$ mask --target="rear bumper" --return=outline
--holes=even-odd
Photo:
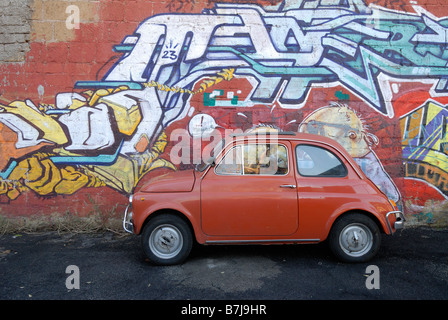
[[[392,234],[397,230],[403,229],[404,227],[404,223],[406,220],[403,213],[400,211],[391,211],[386,214],[386,219],[388,227],[390,234]],[[395,217],[395,222],[393,222],[393,226],[389,218],[390,215],[394,215]]]

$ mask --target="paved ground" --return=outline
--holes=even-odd
[[[167,267],[152,266],[143,258],[140,248],[140,238],[132,235],[120,237],[112,233],[98,234],[60,234],[55,233],[8,235],[0,235],[0,300],[46,300],[101,299],[188,300],[311,300],[329,299],[334,300],[369,299],[396,300],[405,299],[448,300],[448,229],[440,230],[420,227],[404,229],[392,237],[384,237],[381,251],[375,260],[364,264],[347,264],[336,261],[325,245],[253,246],[212,246],[195,248],[189,260],[182,265]],[[76,271],[67,270],[67,266],[75,266],[79,272],[79,289],[69,287],[76,285]],[[376,267],[378,277],[374,279],[367,268],[370,264]],[[379,285],[379,289],[367,289],[366,282]]]

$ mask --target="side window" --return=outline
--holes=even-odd
[[[270,144],[247,144],[233,147],[225,156],[215,169],[216,174],[229,175],[284,175],[288,173],[288,162],[287,149],[284,145]]]
[[[323,148],[310,145],[300,145],[296,147],[296,155],[298,170],[300,175],[304,176],[327,177],[345,177],[347,174],[347,169],[340,159],[331,152]]]

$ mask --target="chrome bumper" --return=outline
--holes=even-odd
[[[404,223],[406,220],[403,213],[400,211],[391,211],[386,214],[386,219],[390,233],[392,234],[394,232],[392,228],[391,224],[388,218],[389,218],[389,215],[394,214],[396,218],[396,221],[394,222],[394,226],[393,226],[395,230],[399,230],[404,228]]]
[[[123,220],[123,228],[126,232],[133,233],[134,227],[133,228],[132,213],[132,206],[130,203],[126,208]]]

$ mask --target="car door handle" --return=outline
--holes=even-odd
[[[281,188],[296,188],[296,185],[280,185]]]

